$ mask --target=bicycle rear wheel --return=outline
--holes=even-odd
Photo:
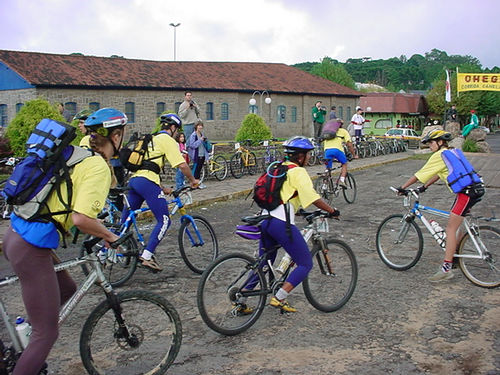
[[[338,310],[348,302],[354,291],[357,283],[358,271],[357,261],[352,250],[347,244],[342,241],[334,239],[324,239],[324,251],[320,245],[315,246],[312,251],[313,267],[306,278],[303,282],[303,287],[305,296],[312,306],[321,311],[326,312],[332,312]]]
[[[316,191],[329,205],[333,205],[333,200],[335,196],[333,182],[331,178],[326,178],[322,176],[319,176],[316,180],[314,184],[314,187]]]
[[[257,260],[245,254],[231,253],[219,258],[209,266],[200,279],[197,292],[197,301],[198,309],[203,320],[209,328],[224,335],[236,335],[250,328],[259,318],[265,306],[267,294],[264,276],[260,269],[252,269]],[[255,280],[252,290],[245,293],[244,288],[250,279]]]
[[[316,150],[312,150],[314,151],[310,152],[310,158],[308,160],[307,164],[310,166],[314,166],[317,162],[317,158],[318,158]]]
[[[122,285],[132,277],[136,269],[139,255],[139,250],[137,242],[133,237],[129,237],[118,249],[106,248],[103,241],[100,242],[93,247],[93,252],[96,253],[102,265],[102,269],[107,280],[114,287],[118,287]],[[90,267],[84,263],[81,267],[84,274],[88,275],[90,271]],[[80,256],[86,255],[86,251],[83,245],[80,249]],[[93,237],[88,234],[84,239],[84,241]]]
[[[182,257],[187,266],[194,272],[200,274],[206,269],[209,264],[217,258],[219,252],[218,243],[214,229],[206,219],[197,215],[192,215],[194,223],[185,217],[179,229],[178,237],[179,249]]]
[[[80,352],[83,364],[89,374],[124,375],[131,374],[165,374],[168,369],[175,359],[180,349],[182,337],[182,328],[180,319],[174,307],[164,298],[151,292],[134,290],[120,293],[116,295],[119,310],[118,317],[123,320],[123,324],[118,323],[117,316],[108,300],[103,301],[92,311],[84,325],[80,339]],[[146,311],[147,319],[143,318]]]
[[[233,177],[237,179],[241,178],[243,174],[243,161],[240,153],[236,153],[231,157],[230,162],[230,170]]]
[[[256,156],[254,152],[249,152],[247,162],[246,168],[247,170],[249,175],[253,175],[256,174],[259,168],[259,167],[257,164],[257,160]]]
[[[356,182],[354,178],[351,174],[347,173],[345,180],[345,181],[347,187],[342,189],[343,195],[346,202],[351,204],[355,201],[357,193]]]
[[[226,159],[221,155],[217,155],[213,160],[211,167],[213,169],[213,173],[215,176],[217,180],[222,181],[227,177],[228,172],[228,168]]]
[[[409,222],[405,220],[405,216],[400,214],[395,214],[384,219],[377,229],[376,240],[377,251],[381,259],[386,265],[392,269],[400,271],[409,269],[415,265],[421,257],[423,250],[423,237],[420,229],[413,219]]]
[[[465,276],[475,285],[486,288],[495,288],[500,286],[500,252],[499,248],[500,240],[500,230],[493,227],[484,225],[479,227],[479,236],[474,238],[480,245],[485,258],[483,259],[460,257],[458,259],[460,267]],[[470,235],[467,233],[462,239],[458,247],[457,254],[466,256],[479,255],[477,251]]]

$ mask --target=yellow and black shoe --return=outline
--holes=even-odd
[[[245,315],[249,315],[253,313],[254,309],[250,307],[243,303],[233,303],[232,306],[233,307],[232,310],[233,315],[240,316]]]
[[[281,309],[284,312],[295,312],[298,310],[297,309],[289,305],[289,303],[285,300],[281,301],[277,299],[277,298],[273,296],[270,301],[270,306]]]

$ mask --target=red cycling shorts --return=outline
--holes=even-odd
[[[458,193],[452,206],[451,211],[453,213],[459,216],[465,216],[475,204],[481,200],[480,198],[471,197],[467,195],[462,193]]]

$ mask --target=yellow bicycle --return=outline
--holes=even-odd
[[[216,144],[213,144],[212,150],[209,154],[209,158],[205,162],[205,164],[201,171],[200,176],[200,181],[204,180],[206,176],[215,176],[216,179],[220,181],[224,180],[227,176],[228,172],[227,160],[221,155],[214,156],[215,154],[214,150]]]
[[[255,153],[242,146],[240,143],[236,143],[235,146],[236,151],[233,155],[230,160],[230,167],[231,173],[234,178],[238,179],[242,177],[245,171],[250,175],[254,175],[258,171],[257,159]],[[248,145],[252,142],[249,139],[244,142]]]

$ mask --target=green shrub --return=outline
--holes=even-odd
[[[271,139],[272,137],[272,133],[270,129],[266,124],[264,120],[259,116],[255,114],[247,114],[243,120],[241,126],[238,130],[235,139],[238,143],[248,139],[252,140],[254,144],[264,140]]]
[[[39,98],[26,102],[8,126],[6,135],[10,142],[10,145],[15,155],[20,157],[26,155],[26,151],[25,144],[29,136],[38,123],[45,118],[49,118],[58,121],[65,122],[65,120],[56,107],[43,98]]]
[[[476,141],[470,139],[466,139],[463,144],[462,149],[465,152],[479,152],[479,148],[476,142]]]

